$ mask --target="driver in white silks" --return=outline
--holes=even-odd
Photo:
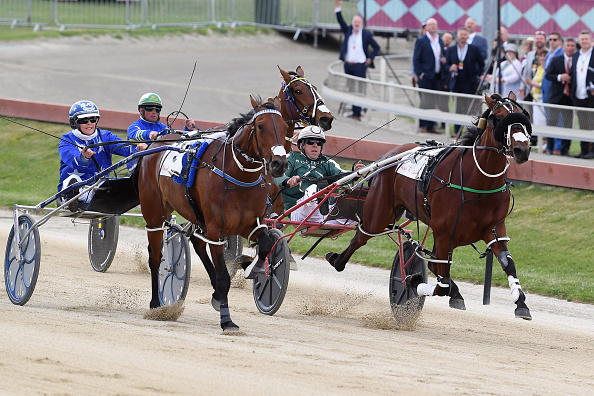
[[[307,126],[299,133],[297,142],[300,152],[292,151],[288,156],[288,168],[284,175],[273,179],[274,183],[280,187],[290,186],[282,191],[282,195],[285,211],[297,204],[307,200],[317,192],[317,181],[301,180],[302,177],[320,178],[339,175],[346,172],[333,160],[322,154],[323,146],[326,140],[323,130],[317,126]],[[320,209],[314,210],[318,204],[315,200],[311,200],[291,213],[291,221],[302,221],[315,210],[308,221],[320,223],[324,221],[326,217],[320,213]],[[350,224],[350,220],[344,219],[330,220],[325,224]],[[359,160],[354,166],[354,170],[358,170],[366,166]]]
[[[119,144],[115,143],[123,140],[108,130],[102,130],[97,127],[100,117],[99,109],[92,101],[82,100],[73,104],[69,112],[69,120],[72,131],[62,136],[58,149],[60,157],[60,178],[58,186],[58,192],[75,183],[86,180],[112,165],[111,155],[115,154],[126,157],[140,150],[146,149],[147,145],[143,143],[136,146]],[[77,201],[75,201],[68,206],[71,211],[75,211],[80,207],[84,208],[91,200],[94,193],[94,189],[80,196]],[[86,148],[94,143],[114,142],[114,144],[108,144],[91,149]],[[61,197],[57,200],[59,205],[69,197]],[[70,197],[75,196],[73,192]]]

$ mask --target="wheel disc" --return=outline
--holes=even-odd
[[[37,228],[34,228],[30,234],[24,239],[22,239],[21,252],[23,256],[23,260],[19,263],[18,259],[16,239],[13,225],[8,239],[5,257],[5,285],[8,296],[12,303],[16,305],[25,305],[32,295],[35,287],[39,271],[41,248],[39,233]],[[18,219],[18,228],[21,238],[31,229],[34,223],[33,219],[28,215],[21,215]]]
[[[172,237],[173,233],[170,228],[167,232],[167,249],[162,249],[162,257],[159,270],[159,278],[158,282],[159,288],[159,297],[161,306],[167,306],[176,303],[177,301],[185,299],[189,286],[191,267],[191,257],[189,253],[189,247],[187,239],[181,233],[177,233]]]
[[[389,292],[391,306],[394,317],[400,323],[406,322],[418,318],[424,305],[425,296],[419,296],[415,288],[409,285],[403,284],[402,278],[400,258],[400,251],[404,252],[404,262],[405,266],[404,273],[404,277],[415,274],[422,274],[423,282],[427,282],[428,276],[426,261],[414,254],[414,247],[411,242],[405,241],[402,247],[396,254],[393,263],[390,275]],[[413,255],[415,255],[412,261],[407,267],[406,264]]]
[[[119,234],[119,219],[116,215],[110,217],[106,217],[91,219],[88,236],[88,250],[90,262],[93,269],[98,272],[105,272],[110,267],[116,252]]]
[[[253,292],[254,300],[259,311],[264,314],[269,315],[273,315],[280,307],[284,299],[288,286],[290,267],[290,253],[288,245],[284,238],[278,242],[276,247],[269,257],[269,265],[264,265],[257,273],[256,277],[253,281]],[[282,232],[273,228],[268,231],[270,236],[276,242],[279,238],[283,236]]]

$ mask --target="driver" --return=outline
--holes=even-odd
[[[58,149],[60,157],[60,177],[58,187],[58,192],[74,183],[89,179],[102,170],[112,165],[111,156],[115,154],[126,157],[140,150],[146,149],[147,145],[143,143],[136,146],[132,145],[110,144],[90,149],[84,147],[97,143],[122,141],[122,139],[111,132],[106,130],[102,130],[97,127],[100,117],[99,109],[93,102],[86,100],[80,100],[73,104],[69,111],[69,122],[72,130],[66,134],[62,136]],[[78,198],[79,203],[89,203],[95,191],[91,191]],[[74,212],[79,205],[70,205],[69,209]]]
[[[138,107],[140,118],[134,122],[128,127],[127,134],[128,140],[137,142],[144,141],[155,140],[159,135],[168,133],[168,127],[164,123],[160,122],[160,115],[162,108],[162,101],[159,95],[155,93],[146,93],[139,98]],[[193,130],[197,128],[193,119],[186,119],[185,130]],[[128,167],[131,172],[136,165],[137,161],[128,163]]]
[[[310,125],[301,130],[298,136],[298,146],[301,152],[293,151],[288,156],[288,168],[284,175],[273,180],[278,187],[290,186],[281,192],[285,210],[286,210],[307,199],[317,192],[317,185],[315,181],[301,181],[301,177],[308,177],[319,178],[339,175],[346,172],[333,160],[322,154],[323,145],[326,141],[325,134],[320,127]],[[291,215],[291,221],[300,221],[306,218],[317,205],[314,201],[295,210]],[[308,221],[317,222],[323,222],[324,216],[317,210]],[[366,166],[359,160],[354,167],[355,172]]]

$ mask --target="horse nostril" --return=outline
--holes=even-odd
[[[325,131],[330,129],[333,119],[332,117],[323,116],[325,117],[321,117],[319,121],[320,127],[322,127]]]

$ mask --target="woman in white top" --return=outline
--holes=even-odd
[[[517,95],[519,95],[519,91],[521,84],[522,65],[518,58],[518,54],[516,46],[509,43],[505,45],[506,56],[507,60],[501,63],[501,84],[499,84],[499,72],[496,66],[490,79],[488,79],[491,83],[492,91],[500,94],[504,97],[508,96],[510,91],[512,91]],[[500,85],[501,87],[501,92],[498,92]]]

